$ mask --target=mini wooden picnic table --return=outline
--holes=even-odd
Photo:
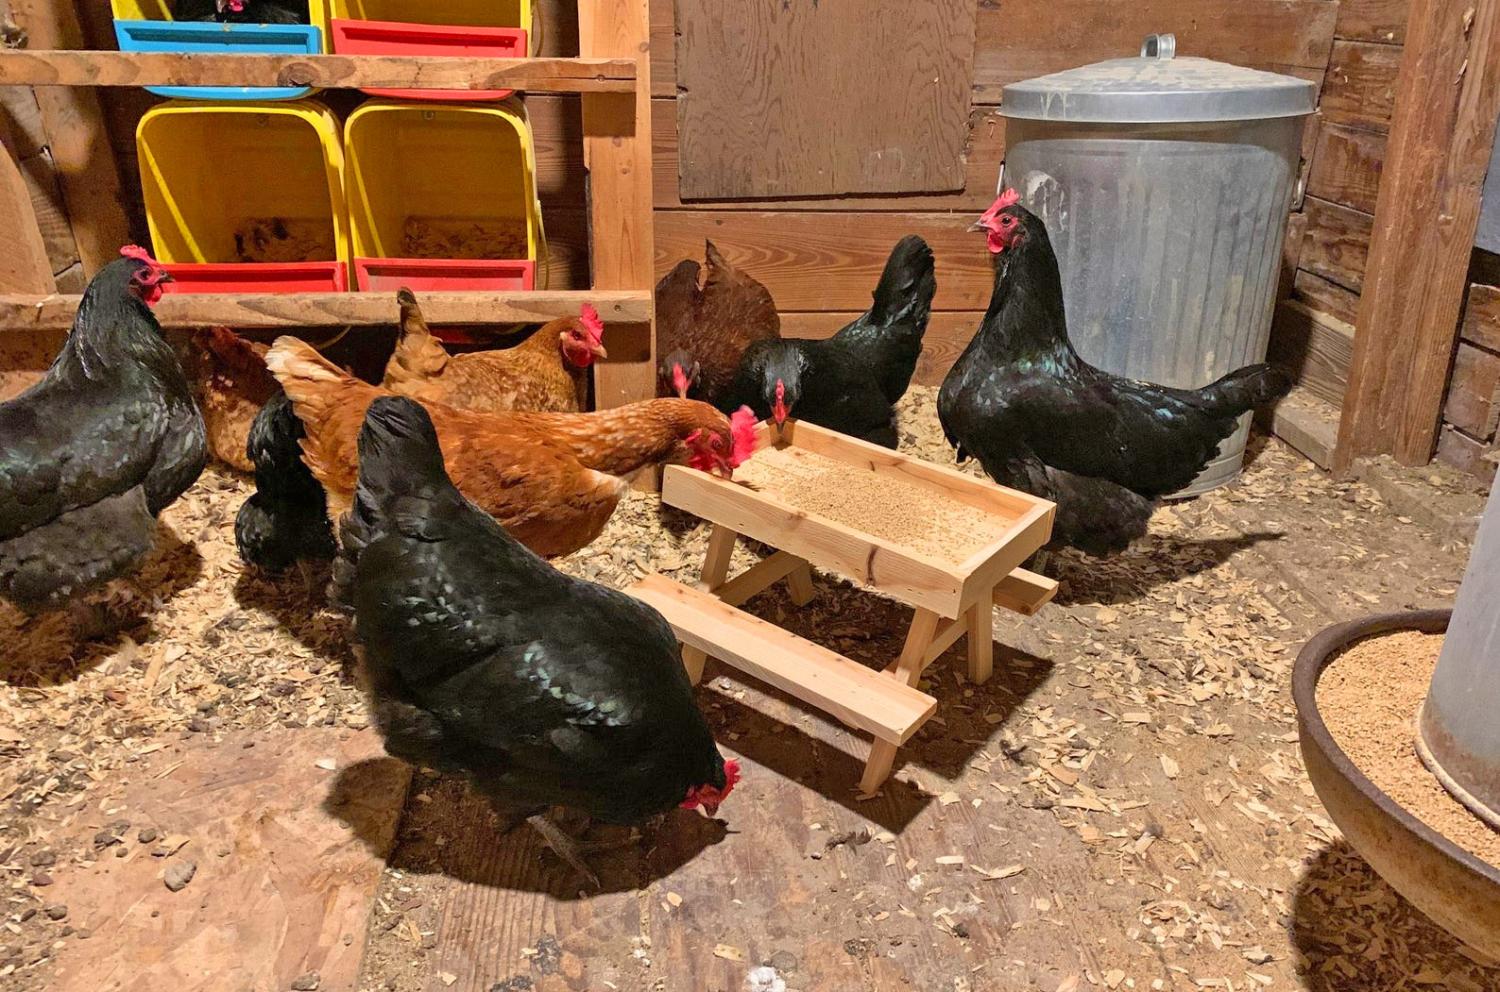
[[[1018,567],[1049,540],[1055,507],[1050,502],[806,423],[790,422],[780,439],[766,423],[759,426],[761,445],[789,449],[792,457],[823,456],[874,474],[897,500],[912,485],[992,515],[1002,520],[1000,535],[961,562],[943,560],[787,503],[780,495],[676,465],[664,472],[662,500],[713,523],[700,583],[691,587],[653,573],[628,590],[663,613],[683,644],[683,662],[693,683],[700,682],[706,657],[710,655],[874,736],[859,788],[872,795],[890,774],[897,751],[936,711],[936,699],[916,688],[923,671],[960,637],[968,634],[969,679],[978,685],[992,677],[992,606],[1000,606],[1030,616],[1056,594],[1057,582]],[[738,609],[744,602],[779,581],[786,581],[792,602],[804,606],[813,598],[812,566],[849,577],[911,606],[914,612],[902,652],[883,672],[874,670]],[[733,548],[743,536],[779,550],[731,579],[728,574]]]

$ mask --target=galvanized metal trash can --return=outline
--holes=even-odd
[[[1316,87],[1301,79],[1198,58],[1175,57],[1175,41],[1170,34],[1148,36],[1139,57],[1107,61],[1005,86],[1001,111],[1008,121],[1002,185],[1020,190],[1021,202],[1045,221],[1060,264],[1070,336],[1083,358],[1109,372],[1183,388],[1201,387],[1235,368],[1265,360],[1286,226],[1297,177],[1304,118],[1315,110]],[[1219,455],[1181,496],[1198,494],[1232,481],[1240,472],[1250,419],[1247,414],[1239,430],[1222,444]]]

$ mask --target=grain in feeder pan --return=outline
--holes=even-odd
[[[1172,34],[1148,36],[1138,57],[1106,61],[1005,86],[1000,113],[1007,118],[1003,184],[1019,191],[1022,204],[1044,221],[1058,259],[1071,341],[1085,360],[1111,373],[1181,388],[1199,388],[1233,370],[1266,359],[1284,235],[1297,173],[1304,120],[1316,107],[1317,87],[1306,80],[1177,54]],[[1246,413],[1237,432],[1221,444],[1218,456],[1181,495],[1194,495],[1224,485],[1239,476],[1250,423]]]
[[[1494,718],[1500,699],[1500,622],[1492,606],[1500,595],[1500,488],[1492,492],[1453,612],[1436,610],[1375,616],[1331,627],[1309,641],[1297,659],[1293,690],[1298,710],[1304,761],[1316,792],[1349,842],[1387,882],[1446,930],[1490,957],[1500,958],[1500,802],[1500,735]]]

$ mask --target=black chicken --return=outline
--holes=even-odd
[[[1118,550],[1143,533],[1155,501],[1188,485],[1217,452],[1219,443],[1234,432],[1243,413],[1286,394],[1292,384],[1285,374],[1264,363],[1240,369],[1198,390],[1175,389],[1112,375],[1083,362],[1068,340],[1059,268],[1044,223],[1020,205],[1015,191],[1006,191],[975,226],[987,230],[989,249],[997,257],[994,290],[981,327],[945,380],[939,395],[939,413],[946,437],[963,459],[973,455],[996,481],[1058,502],[1053,543],[1073,545],[1097,554]]]
[[[173,5],[173,18],[178,21],[208,21],[225,23],[310,24],[309,0],[177,0]]]
[[[269,571],[280,571],[302,559],[332,559],[337,551],[328,517],[325,492],[302,460],[300,442],[306,432],[284,392],[278,391],[254,419],[248,436],[247,455],[254,467],[256,490],[241,507],[236,520],[235,537],[239,554],[245,562]]]
[[[181,367],[151,310],[169,276],[143,249],[131,247],[97,274],[86,289],[68,339],[42,381],[0,408],[0,593],[26,610],[53,606],[134,568],[155,544],[156,515],[192,485],[204,467],[207,455],[205,426]]]
[[[411,399],[384,397],[370,405],[359,438],[359,478],[354,508],[341,524],[342,552],[334,567],[334,599],[352,610],[376,720],[391,755],[416,763],[466,774],[511,824],[526,816],[561,856],[591,877],[569,838],[540,814],[553,804],[574,808],[610,824],[633,824],[674,807],[716,809],[738,778],[738,765],[723,760],[692,694],[673,631],[659,614],[626,594],[561,574],[509,536],[499,523],[461,496],[445,472],[437,436],[427,412]]]
[[[825,341],[786,338],[755,342],[745,353],[724,411],[748,405],[760,419],[772,418],[779,428],[790,416],[894,449],[898,445],[893,406],[907,391],[919,357],[936,287],[933,253],[923,239],[912,234],[895,246],[873,295],[872,309]]]

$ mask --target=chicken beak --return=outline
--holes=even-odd
[[[700,803],[702,807],[709,817],[712,818],[716,816],[720,804],[717,802],[705,802]]]
[[[966,229],[968,233],[976,233],[986,231],[987,227],[982,220],[978,220]]]
[[[597,359],[606,359],[608,355],[607,351],[601,343],[595,343],[590,345],[590,352],[593,357]]]

